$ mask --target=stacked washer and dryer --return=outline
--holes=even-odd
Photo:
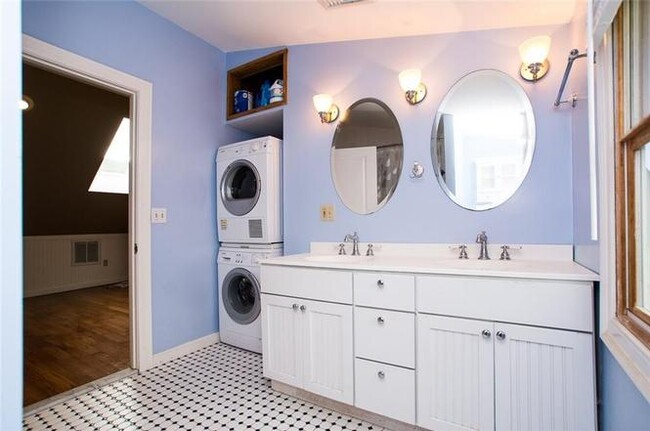
[[[259,353],[262,351],[260,314],[261,308],[260,273],[259,261],[268,258],[283,255],[282,208],[282,185],[281,140],[269,136],[223,146],[218,149],[216,161],[217,197],[217,225],[220,244],[218,255],[218,284],[220,337],[222,342]]]

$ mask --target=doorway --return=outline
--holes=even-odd
[[[129,348],[128,362],[132,368],[142,371],[153,366],[151,306],[151,225],[150,221],[151,193],[151,140],[152,86],[149,82],[54,46],[23,34],[23,58],[25,63],[86,84],[122,95],[128,99],[128,110],[131,123],[129,136],[132,143],[130,151],[128,210],[127,261],[129,285],[127,289]],[[80,256],[85,255],[93,260],[97,249],[92,241],[82,241],[79,245]],[[74,256],[75,251],[69,249],[67,254]],[[100,264],[104,265],[103,258]]]
[[[23,190],[24,344],[24,405],[30,405],[130,367],[128,279],[129,159],[130,139],[129,98],[29,64],[23,64]]]

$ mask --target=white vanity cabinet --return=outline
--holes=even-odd
[[[408,424],[415,424],[415,277],[410,274],[397,274],[378,272],[354,272],[354,314],[355,380],[355,406]]]
[[[467,277],[418,277],[417,364],[417,387],[418,425],[435,431],[548,429],[570,431],[595,429],[594,343],[590,324],[585,328],[584,311],[591,320],[591,283],[506,279],[502,280]],[[453,315],[464,315],[464,319],[426,313],[456,310]],[[557,316],[557,310],[564,310],[566,301],[570,303],[571,316]],[[556,310],[545,310],[545,319],[538,311],[553,302],[557,303]],[[479,293],[478,298],[465,296],[465,287]],[[502,295],[512,290],[518,291],[513,297]],[[483,296],[479,294],[487,288],[492,294]],[[500,321],[494,318],[495,309]]]
[[[350,273],[328,270],[270,267],[262,267],[263,287],[261,317],[262,321],[263,367],[265,377],[344,403],[353,404],[353,370],[352,293],[352,278]],[[320,301],[304,297],[317,298],[321,296],[329,301]],[[334,299],[343,303],[328,302]],[[301,296],[286,296],[297,293]],[[328,289],[319,291],[324,285]]]

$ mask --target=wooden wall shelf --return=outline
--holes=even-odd
[[[226,95],[227,115],[228,121],[254,114],[281,106],[287,104],[288,96],[287,63],[288,49],[283,49],[229,70],[227,74],[227,91]],[[271,85],[277,79],[282,79],[284,83],[284,96],[282,101],[258,107],[254,105],[252,109],[243,112],[235,113],[234,106],[234,93],[239,90],[249,90],[253,95],[253,100],[255,101],[262,85],[267,80]]]

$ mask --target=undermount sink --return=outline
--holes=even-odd
[[[305,260],[313,262],[341,263],[349,263],[369,261],[374,257],[368,256],[360,255],[362,256],[342,255],[310,255],[305,257]]]

